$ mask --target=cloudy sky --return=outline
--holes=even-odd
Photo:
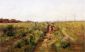
[[[15,19],[24,20],[25,22],[25,20],[40,21],[60,21],[65,20],[63,21],[69,20],[67,21],[72,20],[85,20],[85,0],[0,0],[0,18],[8,18],[13,19],[11,18]]]

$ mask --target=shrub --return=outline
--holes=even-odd
[[[6,34],[8,36],[14,36],[15,33],[13,25],[9,25],[5,27],[3,31],[5,35]]]
[[[27,32],[25,30],[21,30],[19,33],[21,37],[22,35],[22,37],[26,36]]]
[[[35,46],[35,38],[31,35],[30,37],[29,44],[33,46],[34,44]]]
[[[62,42],[61,45],[62,48],[66,48],[70,47],[70,43],[68,42]]]
[[[20,48],[24,46],[25,44],[25,43],[22,39],[18,41],[17,41],[15,45],[16,48]]]

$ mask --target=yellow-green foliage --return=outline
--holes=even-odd
[[[49,23],[45,22],[39,22],[41,23],[35,22],[27,22],[29,23],[25,22],[27,23],[1,23],[0,26],[0,44],[3,43],[3,44],[7,44],[5,47],[9,48],[7,46],[11,47],[10,48],[9,51],[13,50],[15,52],[16,49],[18,51],[16,52],[24,52],[25,50],[23,49],[27,49],[29,51],[27,52],[32,52],[33,48],[37,45],[36,44],[40,38],[41,38],[46,34],[44,33],[48,30],[46,30],[47,26],[50,22]],[[64,36],[69,36],[69,38],[73,40],[78,41],[80,37],[80,35],[84,35],[85,31],[85,22],[52,22],[54,23],[50,23],[55,26],[55,29],[59,28],[59,29],[54,31],[53,33],[55,36],[57,41],[55,42],[55,46],[56,46],[58,47],[56,48],[61,47],[61,43]],[[8,25],[12,25],[14,29],[15,34],[13,35],[15,36],[8,37],[10,36],[6,36],[7,31],[6,33],[3,33],[3,29],[7,27]],[[21,48],[16,47],[18,48],[15,48],[15,46],[19,46]],[[9,43],[12,42],[14,43]],[[65,43],[66,45],[66,42]]]

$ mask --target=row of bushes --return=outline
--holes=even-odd
[[[37,41],[42,37],[43,37],[45,31],[46,33],[47,23],[42,23],[44,24],[40,23],[35,23],[34,27],[33,25],[31,26],[30,24],[29,26],[25,28],[26,27],[20,27],[12,25],[6,25],[6,26],[2,28],[3,34],[5,37],[14,37],[18,36],[22,38],[20,39],[19,39],[13,43],[16,43],[12,46],[14,46],[14,48],[19,48],[20,49],[24,47],[25,45],[29,46],[26,48],[32,50],[27,52],[31,52],[34,47],[35,46],[36,46]],[[61,40],[63,39],[63,35],[62,34],[61,29],[59,29],[61,31],[55,31],[52,33],[56,35],[56,39],[59,38],[59,44],[58,43],[57,41],[56,45],[57,49],[58,47],[60,43],[60,47],[65,48],[69,47],[70,46],[69,42],[62,42]],[[56,27],[59,25],[55,25],[55,29],[57,29]],[[62,28],[62,26],[59,27]],[[71,32],[71,34],[72,34],[72,33]]]
[[[21,39],[17,39],[17,41],[15,41],[13,47],[17,48],[21,48],[20,49],[26,45],[31,46],[27,49],[30,49],[30,51],[33,51],[31,50],[32,48],[33,49],[35,45],[40,38],[43,34],[43,31],[39,30],[40,29],[35,29],[35,27],[31,28],[25,28],[21,27],[23,28],[12,26],[14,25],[7,25],[2,28],[3,33],[2,37],[9,37],[9,40],[12,41],[11,38],[12,37],[13,38],[17,37],[17,38],[21,37]],[[0,39],[3,41],[4,39]],[[6,41],[4,41],[4,42],[5,42]],[[8,43],[8,42],[7,41],[7,43]]]

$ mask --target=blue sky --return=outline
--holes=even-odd
[[[64,21],[69,20],[67,21],[72,20],[85,20],[85,0],[0,0],[0,18],[7,18],[12,19],[12,18],[21,20],[25,20],[40,21],[62,21],[63,20]]]

